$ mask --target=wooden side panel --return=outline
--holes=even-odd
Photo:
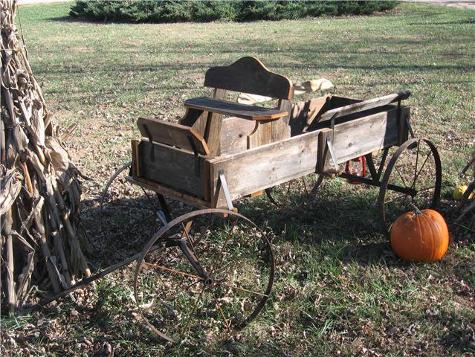
[[[173,123],[166,122],[158,119],[148,118],[138,118],[137,125],[142,136],[150,140],[161,143],[178,147],[187,150],[205,155],[209,154],[209,149],[203,137],[191,127]]]
[[[211,170],[211,185],[210,189],[212,196],[214,195],[219,172],[223,170],[233,199],[237,199],[244,196],[307,174],[315,172],[317,160],[318,142],[318,130],[275,143],[262,146],[240,153],[221,157],[210,161]],[[217,202],[218,207],[226,205],[222,191]]]
[[[248,138],[248,148],[256,148],[256,147],[271,143],[272,141],[272,123],[270,122],[265,122],[263,123],[259,123],[256,129]]]
[[[385,106],[395,101],[409,98],[410,92],[404,91],[406,92],[395,93],[381,97],[374,98],[367,100],[347,105],[330,110],[322,114],[319,119],[321,122],[355,113],[364,111],[376,108]]]
[[[322,111],[331,98],[330,94],[325,96],[314,98],[306,101],[302,101],[294,103],[291,116],[290,123],[292,135],[297,135],[305,131],[311,125],[313,121]]]
[[[399,125],[398,123],[397,108],[391,110],[382,112],[336,125],[333,140],[333,146],[338,164],[343,163],[353,158],[364,155],[383,148],[399,144]],[[409,107],[401,107],[401,120],[409,116]]]
[[[251,57],[244,57],[229,66],[212,67],[206,73],[204,86],[210,87],[226,89],[231,91],[248,93],[272,97],[282,99],[292,99],[293,95],[293,87],[291,81],[286,77],[270,72],[258,59]]]
[[[142,178],[132,177],[126,177],[127,180],[142,187],[164,195],[171,198],[178,200],[195,207],[202,208],[210,208],[210,202],[202,200],[194,196],[183,193],[162,185],[150,180]]]
[[[204,183],[202,181],[205,168],[204,159],[196,156],[186,151],[160,144],[150,142],[142,140],[138,147],[140,161],[139,165],[140,171],[140,177],[199,198],[205,199]]]
[[[234,117],[223,118],[222,124],[220,140],[221,154],[231,154],[247,150],[247,137],[255,130],[256,123],[251,121],[240,118]]]

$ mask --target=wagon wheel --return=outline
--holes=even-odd
[[[127,175],[128,176],[131,163],[127,162],[116,170],[107,182],[100,196],[100,219],[101,231],[108,236],[113,236],[122,235],[127,237],[127,243],[132,244],[143,236],[148,237],[157,229],[160,222],[158,211],[161,207],[160,201],[154,192],[146,190],[126,180]]]
[[[324,178],[324,175],[318,174],[314,177],[310,175],[302,177],[301,178],[292,180],[277,187],[272,187],[265,190],[267,197],[271,203],[279,207],[283,207],[290,206],[288,207],[302,206],[308,203],[308,201],[318,193]]]
[[[167,336],[175,341],[185,339],[197,339],[224,336],[242,328],[255,318],[263,308],[271,292],[274,275],[274,261],[270,243],[263,233],[248,219],[235,212],[219,209],[206,209],[193,212],[180,216],[158,231],[147,244],[137,262],[134,285],[135,297],[149,328],[154,331],[160,331],[162,337]],[[161,245],[163,249],[153,250]]]
[[[435,207],[439,204],[441,185],[441,163],[439,154],[434,144],[426,139],[420,139],[414,138],[406,141],[398,148],[389,161],[385,171],[381,182],[377,205],[382,221],[387,229],[401,213],[412,210],[414,205],[421,209],[431,207]]]

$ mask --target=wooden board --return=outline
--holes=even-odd
[[[227,117],[222,120],[222,126],[221,131],[220,142],[221,154],[230,154],[239,152],[244,151],[248,149],[248,136],[255,130],[256,122],[251,121],[236,117]]]
[[[203,181],[206,177],[204,159],[184,150],[156,143],[151,143],[142,139],[138,147],[139,155],[139,167],[140,177],[157,183],[179,191],[202,199],[206,199],[206,193],[205,186]]]
[[[318,142],[318,130],[281,141],[262,146],[232,155],[227,155],[209,160],[211,185],[210,189],[212,198],[217,184],[219,172],[223,171],[227,180],[232,199],[236,199],[310,173],[315,172],[317,160]],[[222,191],[217,202],[218,208],[226,205]]]
[[[202,136],[192,128],[187,126],[163,121],[158,119],[150,118],[138,118],[137,125],[143,137],[155,142],[173,146],[193,152],[196,152],[203,155],[209,155],[209,150],[207,144]]]
[[[210,208],[210,203],[195,197],[178,191],[159,184],[155,182],[143,178],[131,177],[125,178],[130,182],[138,185],[146,189],[159,193],[163,194],[164,196],[172,198],[180,201],[195,207],[202,208]]]
[[[322,140],[329,138],[332,142],[337,164],[342,164],[351,159],[388,147],[400,144],[400,129],[398,119],[398,109],[394,108],[390,110],[381,112],[335,125],[334,130],[328,129],[323,130],[324,137]],[[405,123],[405,118],[409,118],[410,112],[409,107],[401,107],[401,123]],[[326,171],[331,168],[329,153],[326,151],[325,159],[326,163],[320,166],[321,170]],[[405,130],[407,139],[407,127]]]
[[[319,114],[324,107],[328,100],[329,102],[331,98],[330,94],[325,96],[314,98],[306,101],[302,101],[294,103],[291,112],[290,124],[292,136],[297,135],[305,131],[310,126],[312,122]]]
[[[410,92],[406,91],[404,92],[396,93],[381,97],[371,99],[347,105],[333,109],[327,111],[320,115],[318,121],[320,122],[329,120],[333,118],[337,118],[359,112],[361,112],[372,109],[385,106],[395,101],[409,98]]]
[[[210,156],[216,156],[220,154],[220,141],[222,122],[222,115],[218,113],[207,112],[204,128],[204,137],[209,146],[210,150]],[[226,96],[226,90],[222,89],[215,89],[213,95],[213,99],[218,100],[223,100]]]
[[[186,100],[184,103],[185,107],[216,113],[239,117],[244,119],[262,121],[275,120],[287,116],[288,112],[277,109],[271,109],[262,107],[243,104],[222,100],[218,100],[207,97],[199,97]]]
[[[270,72],[258,59],[251,57],[244,57],[229,66],[212,67],[206,72],[204,85],[208,87],[219,88],[237,92],[241,92],[265,96],[282,99],[292,99],[293,95],[293,87],[291,81],[286,77]]]

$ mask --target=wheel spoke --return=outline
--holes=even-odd
[[[191,312],[189,313],[188,320],[185,325],[181,330],[182,332],[189,331],[188,328],[189,324],[190,325],[192,317],[196,312],[198,304],[198,302],[202,297],[205,290],[205,286],[203,286],[198,296],[194,301],[194,303]]]
[[[229,330],[231,329],[231,325],[229,321],[226,318],[223,311],[220,306],[219,303],[216,303],[216,309],[218,310],[221,315],[223,319],[227,329]]]
[[[425,165],[431,154],[431,151],[429,151],[422,165],[421,166],[421,167],[414,179],[414,186],[415,188],[415,183],[417,180],[417,179],[422,171],[422,170]]]
[[[153,209],[158,210],[161,208],[153,203],[154,202],[150,196],[142,186],[140,186],[141,189],[146,197],[147,197],[148,201],[153,208]]]
[[[414,171],[414,179],[412,183],[411,188],[415,188],[416,177],[418,162],[420,147],[420,140],[418,143],[417,150],[415,166]]]
[[[396,166],[394,167],[395,171],[396,171],[403,182],[405,188],[409,188],[409,186],[407,185],[405,180],[398,169],[398,167]]]

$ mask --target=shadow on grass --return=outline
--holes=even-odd
[[[382,227],[375,205],[377,190],[370,188],[366,189],[361,186],[345,185],[342,193],[337,191],[341,181],[314,197],[310,197],[306,194],[293,194],[291,201],[280,207],[273,204],[265,196],[243,199],[236,203],[239,212],[250,219],[260,228],[269,232],[273,238],[273,244],[277,246],[286,242],[299,245],[307,245],[321,250],[323,255],[329,253],[341,261],[355,261],[362,265],[380,264],[390,250],[387,237],[382,231]],[[82,225],[93,248],[96,267],[105,267],[118,262],[140,251],[145,244],[160,227],[156,213],[157,203],[144,196],[130,199],[124,198],[114,201],[114,205],[105,205],[102,215],[97,201],[85,201],[82,216]],[[174,201],[169,201],[173,218],[195,209]]]

